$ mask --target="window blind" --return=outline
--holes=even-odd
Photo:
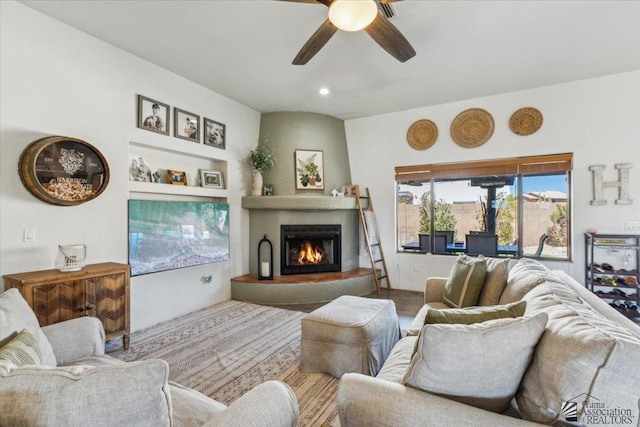
[[[544,155],[510,158],[465,162],[433,164],[409,166],[400,166],[395,168],[395,181],[427,180],[445,178],[465,178],[482,176],[521,175],[526,175],[550,173],[567,172],[572,170],[572,153],[564,153],[560,154]]]

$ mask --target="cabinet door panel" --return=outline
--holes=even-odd
[[[126,297],[125,274],[114,274],[95,278],[87,279],[85,289],[87,302],[93,306],[93,315],[99,318],[102,322],[107,335],[124,331],[125,327],[126,314],[125,305]]]
[[[82,315],[82,286],[74,281],[70,281],[47,285],[37,286],[32,288],[32,293],[33,309],[41,326],[48,325],[62,321],[69,320]]]

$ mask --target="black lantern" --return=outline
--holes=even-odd
[[[258,247],[258,280],[273,280],[273,248],[271,242],[267,238],[266,233],[260,241]],[[263,252],[266,252],[266,247],[268,244],[268,259],[266,253],[263,258]],[[263,243],[265,247],[264,250],[262,249]]]

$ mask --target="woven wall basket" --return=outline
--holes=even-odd
[[[510,129],[516,134],[523,136],[529,135],[535,133],[541,126],[543,122],[543,117],[540,111],[532,107],[524,107],[513,113],[510,119],[509,124]]]
[[[460,146],[466,148],[474,148],[482,145],[490,139],[494,131],[494,121],[490,113],[482,109],[477,108],[473,108],[464,111],[457,115],[453,121],[450,130],[453,140]]]
[[[424,150],[432,146],[436,142],[438,135],[438,128],[432,121],[424,119],[425,120],[418,120],[411,125],[407,132],[407,140],[409,145],[416,150]]]

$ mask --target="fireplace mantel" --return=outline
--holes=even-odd
[[[356,198],[352,197],[313,196],[246,196],[242,198],[242,207],[247,209],[278,210],[350,210],[357,209]]]

